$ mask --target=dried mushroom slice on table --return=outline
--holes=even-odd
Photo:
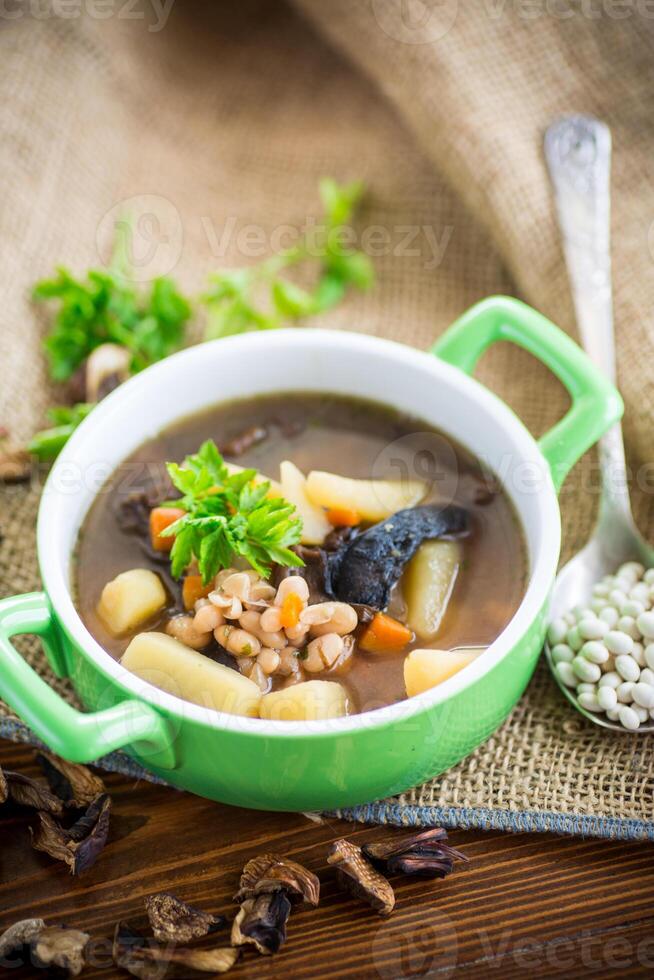
[[[210,914],[182,901],[170,893],[159,893],[145,898],[145,907],[154,936],[159,940],[182,943],[203,937],[218,930],[227,921],[223,916]]]
[[[327,859],[329,864],[336,867],[340,884],[355,896],[364,900],[381,915],[390,915],[395,905],[395,896],[392,887],[385,877],[379,873],[363,855],[361,848],[346,839],[339,839],[332,844]]]
[[[108,836],[111,807],[111,798],[104,794],[95,800],[77,822],[67,829],[57,822],[49,813],[38,812],[39,824],[32,832],[32,843],[34,848],[44,852],[68,865],[72,874],[78,875],[89,869],[95,862],[105,845]]]
[[[85,951],[91,935],[79,930],[62,925],[48,926],[42,919],[34,918],[16,922],[0,936],[0,963],[7,969],[31,963],[35,968],[47,971],[47,976],[79,976],[85,965]],[[22,965],[19,957],[22,953]]]
[[[43,919],[37,918],[31,918],[18,921],[6,929],[0,936],[0,961],[4,961],[25,946],[45,928],[45,923]]]
[[[239,956],[238,949],[222,946],[211,948],[182,948],[169,945],[162,946],[138,933],[125,922],[119,922],[115,929],[113,945],[113,957],[116,965],[142,980],[159,980],[165,973],[167,967],[178,968],[178,976],[189,976],[188,971],[218,974],[226,972],[233,967]]]
[[[239,885],[239,890],[234,897],[235,901],[240,903],[261,894],[284,891],[291,901],[295,898],[306,901],[309,905],[318,906],[320,894],[320,884],[317,876],[297,862],[281,856],[267,853],[256,857],[247,862],[243,869]]]
[[[362,852],[375,865],[387,871],[419,876],[443,878],[453,870],[453,865],[456,860],[467,861],[466,856],[446,843],[448,833],[442,828],[434,828],[420,832],[396,835],[374,842],[363,844]]]
[[[17,772],[4,770],[4,777],[6,787],[7,799],[19,805],[28,807],[51,814],[59,816],[64,812],[64,801],[53,793],[41,782]]]
[[[80,807],[85,807],[92,803],[97,797],[106,792],[106,788],[102,779],[93,773],[85,766],[69,762],[45,750],[41,750],[36,753],[36,758],[43,772],[52,792],[65,802]]]
[[[270,955],[278,952],[286,939],[286,924],[291,911],[291,904],[285,893],[281,890],[259,895],[243,901],[232,926],[231,941],[233,946],[238,947],[249,944],[254,945],[261,954]]]

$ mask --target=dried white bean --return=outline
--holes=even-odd
[[[606,686],[598,688],[597,699],[599,704],[603,710],[608,711],[616,708],[618,701],[616,691],[611,687]]]
[[[579,635],[585,640],[589,641],[601,639],[609,630],[608,624],[596,617],[582,619],[578,625]]]
[[[628,730],[636,731],[640,724],[640,719],[637,713],[630,707],[626,705],[622,705],[619,710],[619,720],[622,726]]]
[[[616,690],[616,694],[619,702],[624,703],[631,703],[633,700],[633,689],[634,683],[631,681],[624,681]]]
[[[636,662],[641,668],[645,666],[644,649],[643,644],[638,641],[635,641],[632,651],[630,655]]]
[[[566,637],[566,641],[573,651],[578,652],[581,648],[583,644],[583,641],[576,626],[575,626],[568,630]]]
[[[634,640],[639,640],[641,635],[635,619],[632,617],[623,615],[618,622],[618,630],[628,635]]]
[[[637,621],[638,628],[643,637],[647,638],[648,640],[654,638],[654,611],[650,611],[641,614],[638,618]]]
[[[597,693],[597,685],[593,683],[587,682],[582,682],[577,684],[576,689],[578,695],[584,693]]]
[[[593,692],[583,692],[578,697],[579,704],[585,709],[592,712],[600,712],[604,709],[599,705],[597,694]]]
[[[638,683],[635,683],[632,691],[633,699],[636,704],[648,709],[654,708],[654,686],[639,681]]]
[[[641,723],[645,722],[649,720],[649,710],[635,703],[630,706],[632,709],[638,716]]]
[[[621,610],[622,614],[631,617],[635,619],[645,611],[645,605],[640,601],[636,599],[629,599],[623,606]]]
[[[603,674],[599,681],[599,687],[609,687],[615,689],[619,687],[623,682],[622,677],[615,671],[611,671]]]
[[[571,664],[564,661],[557,663],[555,670],[557,675],[564,685],[572,688],[576,687],[577,682],[577,678],[574,672]]]
[[[604,636],[603,641],[609,651],[617,656],[629,654],[633,648],[633,638],[630,636],[618,630],[611,630]]]
[[[552,660],[555,664],[563,661],[571,663],[575,655],[571,648],[566,643],[558,643],[552,648],[551,653]]]
[[[609,600],[617,609],[621,609],[622,605],[627,601],[627,595],[622,590],[618,589],[613,589],[609,595]]]
[[[601,668],[596,664],[592,663],[581,656],[576,656],[572,663],[572,669],[576,675],[581,681],[588,682],[597,682],[601,675]]]
[[[654,568],[649,568],[645,573],[643,578],[645,583],[649,585],[654,585]]]
[[[619,706],[614,709],[607,709],[606,713],[609,720],[614,721],[619,720]]]
[[[654,670],[654,643],[650,643],[645,647],[644,654],[645,661],[648,667]]]
[[[603,621],[607,623],[610,629],[614,629],[617,625],[619,618],[619,612],[612,606],[607,606],[599,613],[599,618]]]
[[[567,624],[562,618],[558,618],[551,623],[548,629],[548,641],[552,647],[562,643],[564,641],[568,628]]]
[[[598,640],[588,640],[581,649],[580,655],[595,664],[603,664],[607,662],[609,658],[609,652],[605,645]]]
[[[639,679],[639,682],[649,684],[654,686],[654,671],[648,668],[644,668],[641,672]]]
[[[635,580],[642,578],[645,571],[644,567],[640,562],[634,561],[629,561],[620,566],[617,575],[626,575],[631,576]]]
[[[640,582],[633,586],[629,593],[630,599],[643,603],[646,607],[650,605],[651,597],[650,587],[644,583]]]
[[[638,680],[640,673],[640,669],[637,663],[631,656],[625,655],[617,656],[615,665],[618,673],[627,681],[634,682]]]

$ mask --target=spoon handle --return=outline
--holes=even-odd
[[[557,214],[579,331],[583,345],[593,362],[614,382],[616,377],[610,250],[610,189],[611,135],[607,125],[589,116],[573,115],[559,118],[548,127],[545,136],[545,156],[554,190]],[[602,489],[602,511],[620,511],[630,516],[630,510],[623,439],[620,424],[615,424],[599,442]]]

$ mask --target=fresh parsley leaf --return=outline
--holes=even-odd
[[[42,462],[47,462],[55,459],[76,428],[88,415],[94,406],[86,403],[79,403],[73,406],[62,406],[49,409],[47,414],[50,421],[54,423],[53,427],[36,433],[28,445],[28,451]]]
[[[197,453],[187,457],[182,464],[168,463],[167,468],[172,482],[182,498],[167,503],[187,512],[162,532],[162,536],[175,536],[171,554],[171,572],[179,578],[195,557],[205,585],[222,569],[230,567],[236,555],[243,556],[260,575],[268,577],[273,562],[296,567],[305,564],[290,548],[301,540],[302,522],[292,504],[280,497],[269,498],[270,482],[255,482],[257,471],[251,468],[231,475],[214,441],[208,439]]]
[[[364,186],[359,182],[342,185],[326,177],[320,183],[319,189],[324,211],[323,219],[294,246],[253,267],[220,271],[209,276],[209,289],[202,299],[207,309],[207,340],[248,332],[274,329],[328,310],[343,299],[349,287],[366,290],[374,283],[374,270],[369,258],[363,253],[345,246],[338,232],[351,220],[363,194]],[[295,266],[318,263],[318,272],[315,284],[311,289],[302,288],[282,274]],[[268,296],[267,308],[261,308],[258,303],[261,292]]]
[[[59,304],[51,329],[44,342],[52,378],[56,381],[67,380],[94,349],[104,343],[111,342],[126,346],[133,356],[132,369],[137,371],[177,350],[183,341],[186,324],[191,314],[190,306],[169,277],[161,277],[154,280],[148,290],[137,290],[136,286],[110,270],[90,270],[84,279],[75,279],[66,268],[59,268],[55,276],[36,283],[32,296],[37,301],[55,301]]]

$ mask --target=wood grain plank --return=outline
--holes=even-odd
[[[143,897],[164,888],[206,909],[233,916],[232,898],[243,863],[261,851],[278,851],[299,860],[320,875],[322,886],[321,908],[293,911],[287,944],[279,956],[269,959],[247,952],[233,972],[234,977],[315,980],[322,977],[393,978],[459,975],[466,977],[567,977],[590,973],[594,976],[646,976],[654,967],[654,849],[651,844],[562,838],[545,835],[453,831],[451,840],[470,860],[443,882],[394,878],[398,906],[391,919],[383,920],[341,890],[324,859],[330,842],[343,834],[360,843],[392,831],[330,820],[318,825],[299,814],[265,813],[229,808],[169,789],[112,775],[106,777],[115,804],[110,841],[98,864],[82,879],[73,879],[65,868],[31,849],[25,818],[12,808],[0,810],[0,930],[22,917],[37,916],[86,929],[93,935],[92,962],[83,975],[89,977],[127,976],[111,965],[110,940],[115,922],[122,917],[143,924]],[[38,773],[30,749],[4,742],[0,747],[0,766]],[[11,971],[16,980],[41,976],[43,971],[27,968]]]

